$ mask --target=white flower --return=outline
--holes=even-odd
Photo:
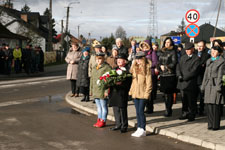
[[[98,78],[97,82],[97,85],[100,85],[100,80]]]
[[[110,73],[108,72],[106,72],[106,75]]]
[[[119,68],[124,71],[126,71],[126,68],[124,67]]]
[[[120,70],[116,70],[116,71],[118,75],[122,75],[122,70],[118,69]]]

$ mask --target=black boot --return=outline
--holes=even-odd
[[[90,101],[89,96],[88,94],[85,99],[86,102],[89,102]]]
[[[164,100],[165,98],[165,104],[166,110],[164,115],[165,117],[169,117],[172,116],[172,111],[173,99],[173,95],[171,94],[165,94]]]
[[[86,95],[84,95],[84,96],[81,100],[81,102],[84,102],[86,99]]]

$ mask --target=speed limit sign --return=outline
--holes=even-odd
[[[188,10],[185,16],[185,17],[187,21],[187,22],[192,23],[196,23],[200,18],[200,14],[197,10],[193,9],[190,9],[189,12]]]

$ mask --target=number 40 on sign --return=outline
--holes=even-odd
[[[188,10],[185,16],[185,17],[187,21],[187,22],[191,23],[195,23],[200,19],[200,15],[198,11],[194,9],[190,9],[189,12]]]

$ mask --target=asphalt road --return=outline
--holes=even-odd
[[[178,141],[164,136],[150,134],[149,132],[147,137],[140,138],[130,137],[131,133],[136,129],[133,128],[129,128],[128,132],[124,134],[116,131],[110,131],[109,128],[113,126],[113,122],[107,122],[107,126],[104,128],[95,128],[91,126],[96,120],[96,116],[82,114],[72,110],[68,104],[64,100],[64,96],[70,89],[70,85],[68,81],[55,81],[57,82],[43,83],[32,85],[22,85],[8,88],[0,89],[0,150],[77,150],[122,150],[150,150],[185,150],[189,149],[194,150],[203,150],[203,148]]]

